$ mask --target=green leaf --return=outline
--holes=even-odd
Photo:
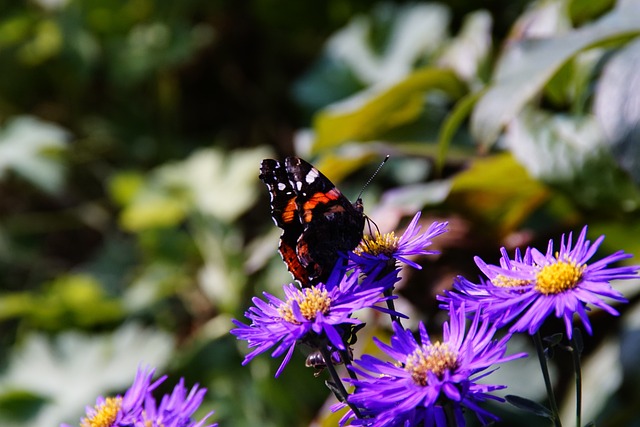
[[[130,203],[132,203],[136,195],[142,188],[144,184],[144,175],[137,172],[120,172],[109,181],[109,192],[112,199],[120,206],[125,206]]]
[[[548,418],[553,420],[553,415],[551,411],[547,408],[534,401],[518,396],[512,395],[508,395],[504,397],[509,403],[516,407],[520,409],[534,414],[540,416]]]
[[[453,186],[449,200],[455,204],[460,205],[477,217],[481,222],[491,225],[493,229],[505,234],[515,229],[534,211],[551,198],[550,191],[542,184],[531,178],[523,167],[515,161],[511,154],[506,153],[476,160],[470,168],[456,176],[453,181]]]
[[[543,338],[543,339],[547,344],[547,345],[551,347],[556,346],[561,342],[565,334],[561,333],[556,333],[554,334]]]
[[[139,200],[128,206],[121,212],[120,222],[123,228],[128,231],[135,232],[153,228],[157,228],[172,227],[178,225],[181,221],[185,219],[187,207],[184,202],[175,199],[169,196],[156,195],[154,198],[150,196]]]
[[[423,110],[425,92],[436,89],[443,91],[453,99],[457,99],[464,95],[466,90],[465,86],[452,71],[448,70],[432,68],[426,68],[415,72],[400,82],[378,93],[362,93],[338,105],[333,106],[319,113],[314,120],[314,128],[316,132],[316,138],[312,147],[312,152],[317,153],[334,147],[346,141],[364,141],[373,139],[395,127],[409,123],[417,118]]]
[[[36,294],[25,292],[7,294],[0,296],[0,320],[9,319],[20,319],[37,328],[49,330],[56,330],[70,326],[82,328],[108,324],[120,321],[125,312],[119,301],[108,297],[99,282],[91,276],[83,274],[70,274],[60,276],[50,283],[46,284],[42,292]]]
[[[482,145],[492,144],[498,137],[503,126],[515,117],[519,112],[535,95],[539,94],[544,86],[563,65],[579,52],[585,49],[618,40],[629,38],[640,34],[640,5],[636,2],[621,2],[619,7],[593,23],[559,37],[531,42],[526,45],[518,45],[507,52],[497,67],[493,83],[477,104],[472,117],[471,130]]]
[[[7,390],[0,394],[0,421],[23,423],[28,426],[30,420],[33,421],[34,415],[46,405],[47,401],[44,397],[26,391],[16,390]]]
[[[638,79],[638,70],[640,66],[640,38],[615,54],[605,67],[595,93],[594,110],[599,123],[607,137],[607,141],[618,164],[632,176],[636,184],[640,185],[640,133],[640,79]]]
[[[484,91],[469,93],[458,101],[451,112],[448,115],[440,130],[438,141],[438,155],[436,161],[436,168],[439,174],[441,172],[448,154],[451,141],[459,128],[471,112],[474,106],[484,93]]]

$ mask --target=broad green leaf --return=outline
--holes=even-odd
[[[569,12],[572,22],[580,24],[597,16],[612,8],[616,2],[615,0],[571,0],[569,3]]]
[[[184,202],[168,196],[157,195],[152,197],[151,195],[135,201],[133,204],[127,206],[122,212],[120,218],[121,225],[126,231],[137,232],[152,228],[172,227],[177,225],[184,220],[187,214],[187,207]]]
[[[317,134],[311,151],[315,153],[332,148],[346,141],[363,141],[370,140],[393,128],[410,122],[416,119],[423,110],[425,93],[430,90],[440,90],[446,92],[452,99],[457,99],[464,95],[466,89],[464,84],[449,70],[430,68],[426,68],[415,72],[400,82],[377,93],[358,94],[357,98],[352,98],[338,105],[333,106],[319,113],[314,120],[314,128]]]
[[[107,296],[101,285],[92,276],[81,274],[72,274],[60,276],[45,286],[43,291],[39,293],[22,292],[5,294],[0,297],[0,320],[13,319],[24,320],[33,327],[50,330],[58,330],[67,327],[92,327],[98,325],[110,324],[121,319],[124,314],[124,310],[118,301]]]
[[[604,151],[603,135],[593,116],[580,116],[561,114],[556,114],[532,108],[526,108],[508,125],[504,138],[505,143],[513,155],[529,172],[535,178],[550,182],[568,181],[572,179],[583,170],[585,164],[590,159],[602,156]]]
[[[601,250],[605,253],[623,250],[628,253],[635,254],[634,258],[625,262],[628,264],[637,264],[638,258],[640,254],[640,239],[632,237],[640,235],[640,218],[636,217],[635,219],[624,221],[611,221],[593,222],[589,224],[589,236],[595,239],[601,235],[605,235],[606,237],[602,244]],[[628,283],[627,287],[630,292],[640,291],[640,280],[635,284]]]
[[[508,125],[504,138],[505,143],[515,157],[529,172],[531,176],[559,189],[578,205],[590,209],[599,209],[610,214],[612,208],[617,208],[617,212],[631,211],[640,207],[640,194],[629,178],[618,168],[605,145],[602,130],[592,115],[583,116],[555,114],[527,107]]]
[[[582,50],[618,40],[623,40],[640,34],[640,2],[620,2],[616,9],[591,24],[558,37],[529,42],[527,46],[518,46],[508,51],[498,65],[494,80],[486,93],[478,103],[472,116],[471,130],[481,144],[489,145],[497,139],[503,126],[515,117],[528,101],[540,93],[543,87],[561,66]]]
[[[20,403],[30,405],[35,410],[28,414],[12,414],[0,413],[0,426],[18,426],[27,425],[35,427],[59,426],[63,422],[76,426],[87,405],[91,405],[97,397],[125,389],[132,384],[138,367],[147,365],[157,368],[159,373],[169,364],[175,341],[168,333],[133,323],[128,323],[109,333],[82,334],[77,332],[65,332],[52,336],[41,334],[28,334],[9,353],[0,380],[0,398],[22,395],[25,399]],[[29,417],[29,423],[12,424],[3,415],[23,415]],[[46,399],[42,406],[32,399],[27,399],[29,395]],[[11,390],[12,394],[4,394]]]
[[[489,224],[504,235],[518,227],[527,217],[549,199],[551,195],[549,190],[542,184],[530,177],[527,172],[510,154],[505,153],[485,158],[478,159],[469,169],[459,174],[454,178],[450,198],[453,203],[462,205],[483,223]]]
[[[594,110],[600,124],[607,138],[606,142],[611,146],[611,150],[619,165],[631,175],[637,184],[640,184],[640,132],[640,80],[638,73],[640,66],[640,39],[631,43],[619,52],[606,64],[595,93]]]

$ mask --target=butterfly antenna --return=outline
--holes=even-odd
[[[374,235],[372,225],[375,227],[376,232],[379,234],[381,234],[378,225],[369,217],[365,215],[365,217],[369,233],[369,235]]]
[[[387,155],[383,161],[380,164],[375,171],[367,181],[358,195],[357,200],[360,200],[363,193],[366,188],[372,181],[378,173],[380,170],[390,157],[390,155]]]

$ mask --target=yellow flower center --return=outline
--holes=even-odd
[[[579,282],[586,267],[584,264],[580,265],[569,259],[567,259],[545,266],[537,273],[535,290],[545,295],[556,294],[575,288]]]
[[[278,309],[279,313],[285,321],[295,324],[299,324],[293,313],[292,307],[293,301],[297,302],[301,313],[304,318],[310,321],[315,319],[317,313],[325,314],[330,310],[331,300],[326,289],[320,289],[316,287],[312,287],[298,290],[296,295],[288,300]]]
[[[389,233],[382,234],[376,231],[373,236],[365,235],[363,239],[354,252],[359,255],[363,253],[368,253],[375,256],[380,254],[384,254],[390,256],[397,250],[399,239],[393,231]]]
[[[490,281],[495,287],[510,288],[516,288],[528,285],[530,282],[526,280],[522,279],[518,279],[510,277],[500,274]]]
[[[109,397],[100,405],[95,408],[96,412],[92,417],[82,419],[80,426],[83,427],[111,427],[115,422],[122,405],[122,397]]]
[[[415,383],[422,386],[426,386],[428,382],[428,372],[432,372],[440,379],[447,370],[453,370],[457,368],[457,354],[449,349],[448,344],[437,341],[427,345],[423,345],[408,356],[405,365],[405,370],[410,373],[412,378]]]

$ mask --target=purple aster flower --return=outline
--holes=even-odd
[[[515,279],[496,272],[491,272],[487,271],[485,263],[477,256],[475,260],[482,270],[486,272],[491,280],[480,277],[477,284],[468,280],[462,276],[459,276],[454,279],[453,287],[456,292],[444,291],[444,295],[438,295],[436,298],[444,303],[439,306],[443,309],[447,309],[451,300],[457,306],[464,303],[465,309],[468,313],[473,313],[481,309],[492,305],[496,299],[495,294],[502,292],[509,292],[509,289],[517,289],[528,284],[519,279]],[[529,265],[533,264],[531,251],[528,247],[523,258],[521,254],[520,249],[516,249],[513,261],[510,259],[505,248],[500,249],[502,256],[499,261],[501,270],[510,270],[517,271],[522,264]],[[492,319],[497,323],[501,323],[502,319],[505,315],[505,312],[497,312],[497,318]]]
[[[197,422],[192,419],[192,415],[200,407],[207,389],[201,388],[196,384],[187,395],[187,390],[184,385],[184,380],[182,377],[171,394],[163,396],[159,406],[156,406],[156,401],[149,393],[145,401],[145,409],[141,415],[140,420],[136,422],[135,427],[203,427],[205,421],[214,413],[212,411],[205,415],[201,420]],[[210,424],[204,427],[214,427],[218,424]]]
[[[344,339],[339,331],[344,329],[341,325],[348,324],[359,325],[361,321],[351,317],[353,312],[376,304],[391,298],[381,295],[382,291],[392,286],[397,279],[394,274],[378,279],[366,278],[358,285],[358,271],[348,275],[344,274],[344,269],[339,266],[333,270],[326,284],[320,283],[312,287],[300,289],[293,284],[284,285],[284,290],[286,297],[285,301],[265,292],[266,302],[256,297],[253,301],[255,305],[244,314],[252,322],[249,326],[233,318],[233,322],[238,328],[229,331],[240,339],[247,340],[249,348],[255,348],[244,358],[243,365],[249,363],[254,357],[276,345],[271,357],[277,357],[286,352],[284,359],[274,376],[278,377],[291,357],[296,344],[302,342],[316,342],[321,337],[328,339],[328,343],[335,349],[346,350]],[[402,316],[398,313],[379,307],[374,308]]]
[[[86,408],[86,416],[80,422],[80,427],[95,427],[93,426],[118,427],[132,426],[139,420],[145,400],[149,393],[165,380],[167,376],[164,376],[152,383],[150,382],[156,369],[151,369],[147,367],[137,369],[138,370],[132,386],[128,389],[123,397],[119,395],[105,398],[101,396],[97,398],[95,406]],[[71,427],[66,424],[62,424],[61,427]]]
[[[351,418],[353,425],[367,425],[383,427],[420,425],[443,427],[454,425],[465,426],[463,412],[465,408],[474,412],[483,424],[498,418],[478,405],[489,399],[504,401],[500,398],[487,393],[507,387],[502,385],[480,384],[476,381],[490,374],[494,369],[486,371],[494,365],[527,356],[523,353],[505,356],[509,335],[499,340],[493,338],[497,328],[487,319],[482,320],[480,311],[476,315],[467,330],[466,325],[466,315],[463,307],[456,309],[452,303],[449,308],[450,321],[443,325],[442,341],[432,341],[426,331],[423,323],[419,325],[420,343],[416,340],[411,332],[394,323],[394,334],[391,339],[391,345],[387,345],[374,338],[378,346],[392,361],[384,361],[366,354],[357,362],[358,367],[351,367],[361,378],[357,380],[348,379],[355,387],[355,393],[349,396],[349,402],[361,409],[365,417],[361,419],[353,419],[354,413],[350,410],[342,420],[342,426]],[[334,409],[345,406],[339,403]],[[447,419],[448,414],[456,419]]]
[[[401,237],[396,237],[394,232],[382,234],[376,231],[373,236],[364,235],[363,240],[350,256],[352,262],[361,268],[365,274],[369,274],[373,271],[389,265],[395,266],[396,262],[401,262],[420,270],[420,265],[410,259],[410,256],[436,254],[440,252],[425,249],[432,244],[433,238],[447,231],[447,222],[440,223],[436,222],[432,223],[425,232],[421,234],[421,228],[418,224],[421,215],[418,211]]]
[[[164,395],[158,408],[152,395],[152,391],[168,377],[164,376],[152,383],[151,382],[155,369],[146,368],[139,368],[133,383],[122,398],[119,394],[115,397],[98,397],[95,408],[88,407],[86,411],[87,416],[80,421],[80,427],[203,427],[204,422],[213,412],[208,413],[200,422],[191,421],[191,416],[198,408],[202,402],[206,389],[199,389],[197,385],[193,387],[187,396],[183,378],[174,389],[171,395]],[[218,424],[212,424],[205,427],[214,427]],[[65,423],[60,427],[71,427]]]
[[[465,280],[457,281],[456,286],[457,293],[448,293],[444,300],[467,301],[480,295],[482,301],[486,303],[485,312],[501,325],[515,321],[509,330],[513,332],[525,332],[535,334],[548,316],[554,313],[556,317],[564,320],[567,336],[572,338],[572,320],[575,313],[579,316],[587,332],[591,334],[592,330],[587,314],[590,305],[597,307],[613,315],[619,315],[618,311],[606,303],[602,298],[608,298],[620,302],[628,302],[623,296],[609,284],[613,280],[638,279],[639,266],[608,267],[613,263],[633,257],[621,250],[589,265],[587,263],[597,250],[605,236],[600,236],[593,244],[586,239],[587,227],[584,226],[574,246],[571,232],[566,240],[562,235],[559,250],[554,252],[553,240],[549,241],[546,255],[535,249],[528,249],[522,260],[517,253],[514,260],[510,261],[503,247],[500,266],[488,265],[479,258],[475,259],[478,266],[489,280],[483,280],[477,285]]]

